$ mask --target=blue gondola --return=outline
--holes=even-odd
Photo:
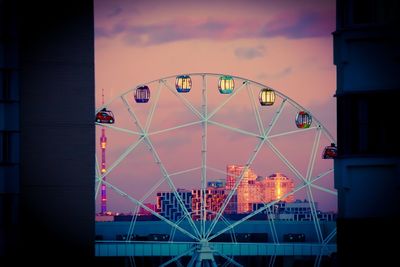
[[[186,75],[179,75],[181,76],[177,76],[175,86],[176,84],[176,90],[180,93],[186,93],[190,91],[191,89],[192,84],[192,80],[191,80],[190,76]]]

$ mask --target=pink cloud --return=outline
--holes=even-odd
[[[320,13],[309,11],[303,13],[288,11],[278,13],[270,19],[261,17],[229,19],[223,19],[216,17],[201,18],[183,17],[176,19],[156,22],[149,24],[144,24],[140,22],[130,22],[124,19],[115,23],[111,26],[97,26],[95,30],[96,38],[113,38],[117,35],[122,35],[126,43],[130,45],[146,46],[193,39],[230,40],[245,38],[257,38],[282,37],[293,39],[315,37],[328,37],[334,28],[334,15],[330,12]]]

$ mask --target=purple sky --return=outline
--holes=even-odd
[[[333,95],[336,89],[332,33],[335,27],[335,0],[270,1],[266,0],[236,1],[101,1],[95,0],[95,15],[96,105],[101,106],[101,90],[105,92],[106,102],[139,84],[176,74],[203,72],[231,74],[253,80],[276,89],[308,109],[336,137],[335,99]],[[152,140],[169,173],[200,166],[201,127],[194,126],[163,135],[153,135]],[[107,176],[107,180],[139,199],[161,178],[159,170],[145,146],[141,145]],[[208,164],[224,171],[225,164],[246,162],[257,141],[216,127],[209,127]],[[157,130],[195,120],[194,114],[181,111],[185,109],[172,94],[162,90],[160,103],[149,130]],[[276,138],[274,143],[288,159],[305,173],[314,135],[310,134],[292,137]],[[255,131],[255,121],[248,103],[244,101],[233,102],[216,115],[216,120],[238,128]],[[129,145],[136,141],[138,137],[108,129],[107,166],[111,165]],[[264,147],[252,166],[257,174],[265,176],[281,170],[289,176],[293,176],[276,156]],[[116,115],[116,126],[137,131],[121,101],[110,106]],[[173,180],[177,187],[191,188],[200,186],[200,170],[189,174],[174,176]],[[109,191],[109,206],[111,210],[124,211],[132,209],[128,201]],[[293,110],[287,108],[277,126],[276,132],[289,130],[293,125]],[[315,196],[325,209],[336,209],[335,197],[318,191]],[[150,105],[137,107],[132,100],[132,105],[144,124]],[[194,85],[188,100],[198,103],[200,96],[196,87],[201,81],[194,78]],[[315,175],[332,165],[332,161],[316,160]],[[209,94],[210,109],[223,101],[222,95]],[[332,175],[319,183],[333,189]],[[226,177],[210,170],[207,174],[209,179]],[[169,186],[164,182],[158,190],[167,190]],[[328,141],[322,138],[320,151]],[[265,111],[265,123],[268,124],[269,113]],[[156,91],[156,84],[152,84],[152,97]],[[147,202],[155,202],[153,195]]]

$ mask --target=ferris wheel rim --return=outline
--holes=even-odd
[[[232,77],[233,79],[237,79],[249,82],[249,83],[254,84],[261,88],[265,88],[273,90],[281,99],[285,99],[291,104],[299,111],[305,111],[312,116],[313,122],[318,125],[318,127],[322,128],[324,132],[330,140],[331,142],[336,143],[336,140],[330,132],[321,122],[310,110],[305,108],[297,102],[285,94],[274,88],[256,81],[239,76],[235,75],[221,73],[203,72],[205,73],[199,72],[194,72],[190,73],[181,73],[173,75],[166,76],[161,78],[152,80],[148,82],[143,83],[139,83],[132,87],[118,94],[113,98],[95,110],[95,113],[99,112],[102,109],[108,107],[111,103],[120,98],[132,92],[136,89],[138,85],[146,85],[171,79],[176,78],[183,75],[194,76],[211,76],[215,77],[228,76]]]

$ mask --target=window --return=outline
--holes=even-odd
[[[400,140],[396,132],[398,111],[398,100],[400,95],[398,91],[386,92],[365,93],[342,96],[338,97],[338,156],[355,155],[400,155]]]
[[[10,163],[11,159],[11,135],[9,131],[1,131],[0,134],[0,149],[1,147],[0,154],[0,163]]]
[[[17,91],[15,87],[16,85],[15,80],[16,82],[16,71],[10,68],[1,68],[0,66],[0,102],[2,101],[4,102],[9,101],[16,100],[18,92]]]

